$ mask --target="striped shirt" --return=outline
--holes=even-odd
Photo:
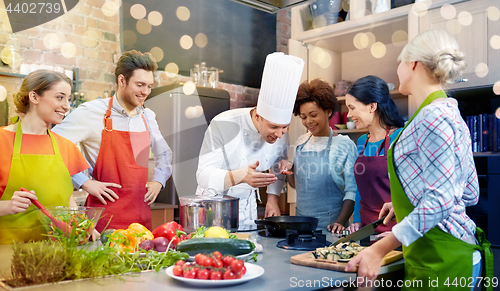
[[[422,109],[403,132],[394,146],[394,159],[395,171],[408,198],[415,207],[413,211],[393,228],[393,232],[396,237],[403,245],[407,246],[420,237],[436,225],[444,231],[460,239],[475,235],[475,223],[465,214],[465,207],[476,205],[479,198],[479,185],[471,148],[471,141],[469,131],[459,112],[457,100],[450,98],[436,100]]]

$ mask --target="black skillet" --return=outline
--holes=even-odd
[[[316,230],[318,223],[318,218],[313,217],[299,216],[272,216],[259,220],[255,220],[256,225],[265,225],[266,229],[269,233],[270,236],[277,237],[286,237],[286,229],[295,230],[302,232],[307,232]]]

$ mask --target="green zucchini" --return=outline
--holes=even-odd
[[[176,249],[178,251],[188,253],[191,257],[199,253],[208,254],[213,252],[218,251],[223,255],[231,255],[236,256],[251,253],[255,248],[255,244],[247,240],[234,239],[222,238],[192,238],[181,241],[177,244]]]

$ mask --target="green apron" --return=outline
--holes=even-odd
[[[41,204],[45,207],[60,206],[69,206],[69,200],[73,190],[70,174],[61,156],[55,139],[49,130],[48,132],[53,146],[54,155],[38,155],[20,154],[23,134],[19,121],[17,126],[14,143],[12,160],[7,184],[5,190],[0,199],[1,200],[10,200],[15,191],[19,191],[21,187],[34,191]],[[14,215],[7,215],[0,217],[0,244],[9,244],[15,241],[21,241],[40,240],[45,238],[41,235],[46,233],[39,220],[35,206],[31,205],[25,212],[18,213]]]
[[[421,280],[413,282],[423,282],[420,286],[403,287],[402,290],[471,290],[472,283],[473,253],[477,250],[481,250],[483,261],[483,277],[493,278],[493,257],[490,247],[490,243],[486,240],[484,232],[480,228],[476,228],[476,236],[480,245],[472,245],[461,240],[435,226],[426,233],[407,247],[403,246],[403,253],[405,261],[405,281],[414,280]],[[447,97],[444,91],[439,90],[433,93],[426,98],[397,137],[390,149],[387,156],[391,190],[391,197],[397,221],[402,221],[414,208],[407,196],[395,172],[394,165],[394,146],[406,127],[421,110],[435,99]],[[493,290],[491,283],[487,290]]]

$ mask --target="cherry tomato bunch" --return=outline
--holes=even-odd
[[[240,279],[246,272],[246,268],[244,265],[244,261],[228,255],[223,257],[220,252],[216,251],[209,255],[205,255],[200,253],[195,256],[195,263],[187,263],[181,260],[178,261],[173,268],[173,274],[176,276],[193,279],[208,280],[219,280]]]

